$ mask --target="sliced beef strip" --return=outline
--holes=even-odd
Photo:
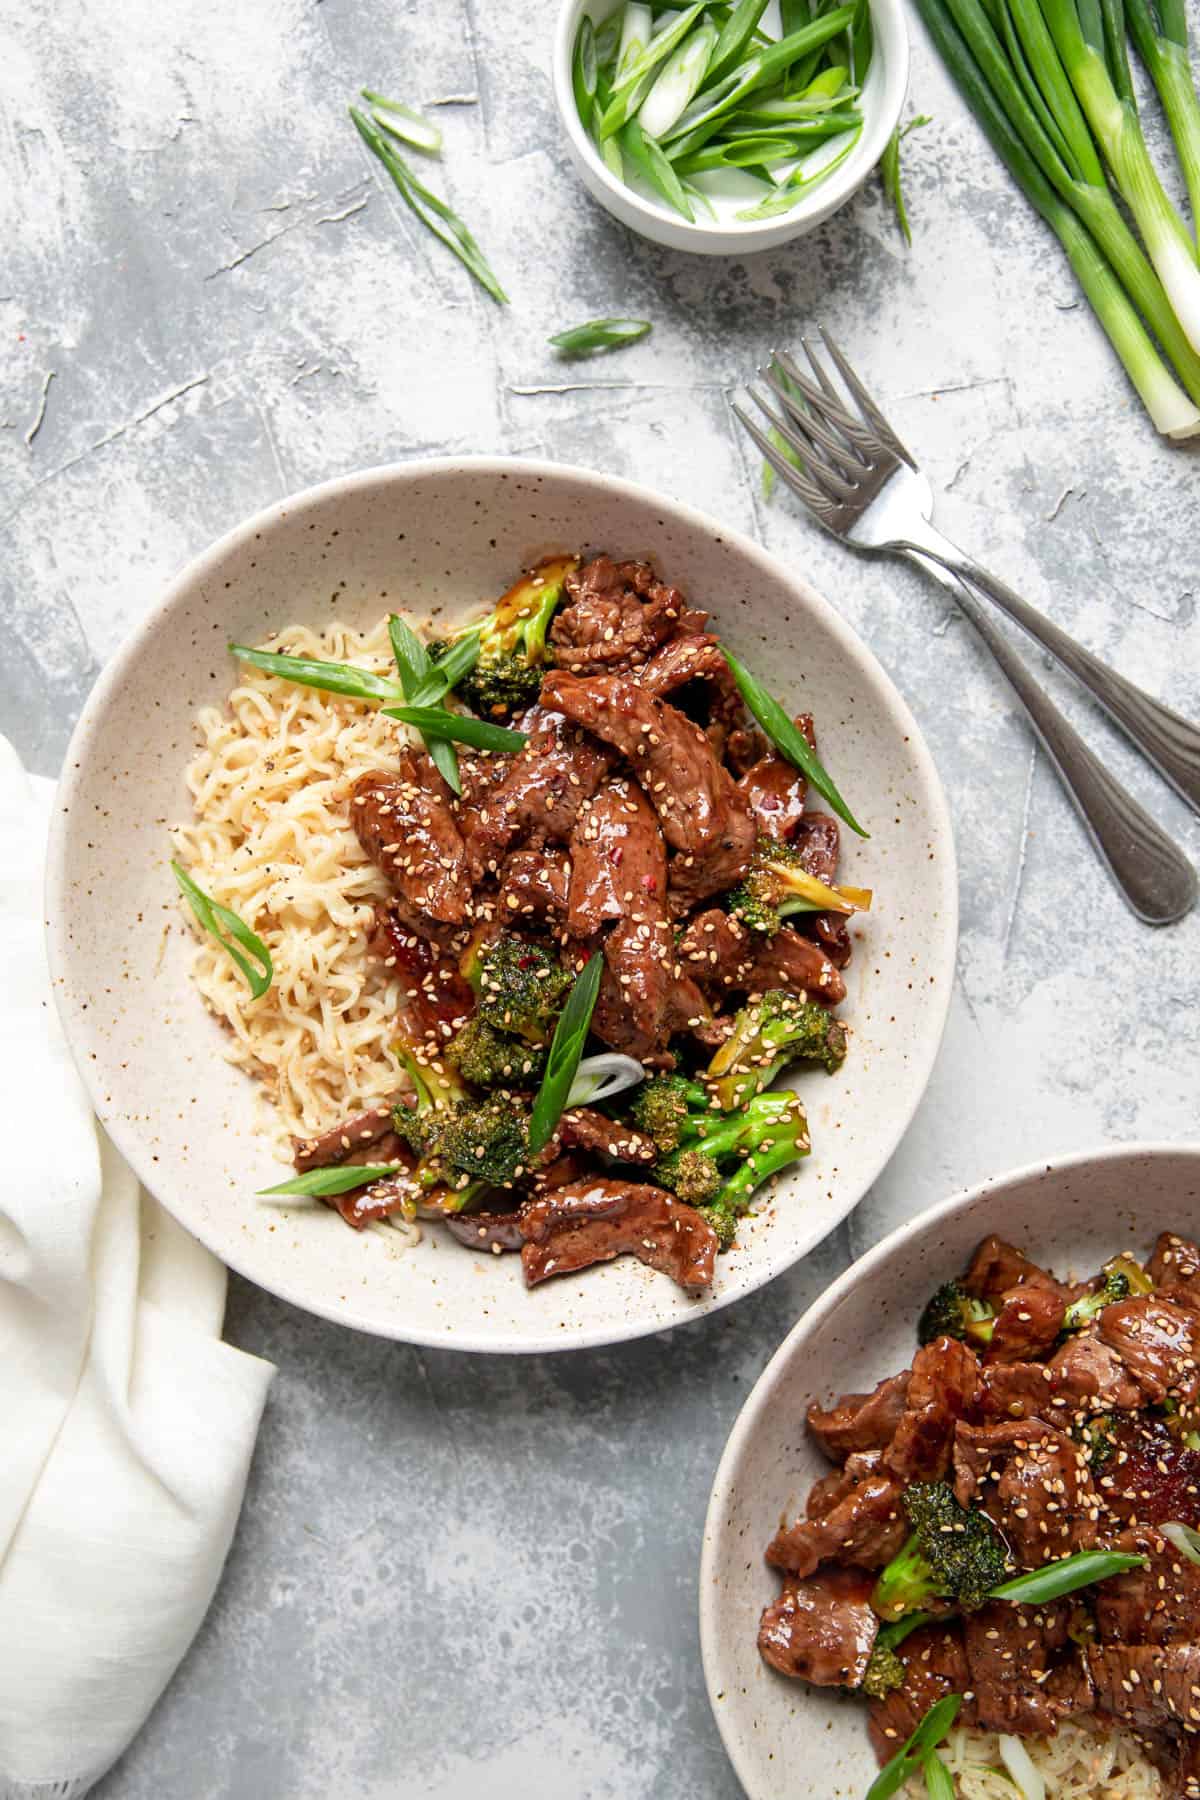
[[[956,1624],[921,1626],[901,1642],[896,1652],[905,1669],[904,1685],[869,1704],[869,1727],[872,1744],[881,1765],[890,1760],[935,1703],[949,1694],[966,1696],[970,1690],[968,1667],[960,1629]],[[959,1713],[955,1723],[968,1726],[975,1722],[974,1704],[968,1700]]]
[[[571,876],[571,865],[566,851],[546,848],[542,850],[518,850],[511,853],[503,865],[497,905],[497,916],[520,929],[556,928],[560,926],[567,910]]]
[[[977,1297],[995,1301],[1008,1290],[1022,1284],[1031,1284],[1050,1288],[1072,1297],[1071,1292],[1012,1245],[994,1235],[989,1235],[980,1243],[962,1280],[962,1285],[968,1293]]]
[[[1139,1730],[1176,1725],[1194,1732],[1200,1724],[1200,1644],[1123,1646],[1107,1644],[1089,1646],[1085,1652],[1088,1669],[1094,1684],[1097,1709]]]
[[[1200,1800],[1200,1732],[1177,1725],[1151,1730],[1138,1730],[1137,1737],[1139,1744],[1164,1780],[1167,1800]]]
[[[562,1147],[603,1155],[622,1162],[650,1164],[658,1160],[659,1151],[651,1139],[627,1125],[622,1124],[589,1107],[581,1106],[564,1112],[560,1119],[555,1136]]]
[[[733,773],[739,778],[748,772],[751,767],[769,753],[770,747],[764,734],[756,728],[750,729],[739,727],[729,734],[726,746],[725,758]]]
[[[410,1040],[440,1047],[446,1043],[474,1010],[475,1000],[472,990],[459,971],[457,961],[445,955],[440,948],[400,919],[392,907],[376,908],[375,927],[368,947],[399,986],[398,1014]]]
[[[662,910],[645,907],[640,917],[623,919],[610,931],[603,945],[605,964],[591,1025],[592,1032],[609,1047],[645,1061],[663,1050],[667,1039],[667,1018],[674,980],[675,957],[670,924]]]
[[[757,833],[749,809],[703,733],[679,711],[655,698],[634,681],[614,676],[598,676],[588,680],[556,672],[543,685],[543,700],[624,754],[656,810],[666,843],[677,852],[669,873],[673,907],[683,912],[706,896],[734,885],[748,864]]]
[[[803,819],[807,784],[804,776],[789,762],[772,751],[750,766],[737,782],[738,789],[750,810],[760,834],[782,842],[789,842]]]
[[[1099,1639],[1128,1644],[1157,1644],[1190,1643],[1196,1640],[1200,1606],[1200,1569],[1152,1527],[1139,1527],[1122,1532],[1110,1547],[1147,1557],[1149,1566],[1130,1570],[1099,1583],[1092,1589],[1092,1602]]]
[[[368,1186],[336,1195],[322,1197],[324,1204],[338,1212],[345,1222],[360,1232],[368,1225],[416,1203],[418,1190],[414,1182],[405,1171],[413,1161],[405,1148],[406,1162],[395,1176],[381,1178]]]
[[[886,1449],[890,1444],[906,1407],[911,1371],[884,1379],[868,1394],[845,1394],[830,1408],[822,1408],[815,1403],[810,1404],[806,1414],[808,1430],[832,1462],[844,1462],[852,1453]]]
[[[1103,1465],[1097,1485],[1111,1515],[1128,1524],[1154,1525],[1173,1521],[1200,1528],[1200,1452],[1190,1449],[1170,1432],[1167,1422],[1141,1412],[1104,1422],[1116,1450]]]
[[[882,1568],[900,1551],[910,1531],[901,1502],[903,1484],[883,1471],[865,1477],[819,1519],[803,1519],[779,1530],[767,1548],[766,1559],[771,1564],[803,1577],[811,1574],[826,1558],[867,1568]]]
[[[459,1242],[470,1248],[487,1251],[492,1254],[519,1251],[524,1243],[518,1212],[484,1212],[468,1214],[448,1215],[445,1221],[450,1232]]]
[[[640,562],[614,563],[608,556],[596,556],[566,578],[566,601],[556,613],[549,635],[557,666],[578,675],[624,672],[642,666],[665,641],[682,630],[702,631],[707,617],[690,612],[680,591],[659,581],[648,564]]]
[[[997,1314],[991,1339],[984,1354],[987,1363],[1012,1363],[1032,1361],[1052,1350],[1061,1332],[1066,1308],[1065,1296],[1048,1288],[1025,1284],[1009,1290],[999,1297]]]
[[[505,776],[487,795],[483,803],[463,813],[463,832],[472,875],[477,882],[487,874],[498,874],[506,851],[516,842],[539,848],[547,844],[568,845],[580,807],[602,784],[614,762],[613,752],[571,724],[562,714],[541,705],[532,708],[520,723],[529,738],[526,746],[509,760]]]
[[[806,1519],[815,1520],[823,1518],[850,1493],[857,1483],[878,1471],[884,1453],[877,1450],[852,1453],[843,1467],[818,1479],[809,1492],[805,1513]]]
[[[660,1188],[604,1178],[587,1178],[530,1201],[521,1211],[521,1228],[525,1242],[521,1253],[527,1285],[532,1286],[552,1276],[567,1274],[630,1253],[650,1267],[668,1274],[686,1291],[697,1293],[712,1282],[717,1242],[715,1230],[694,1208],[676,1201]]]
[[[850,962],[853,951],[853,941],[850,935],[846,918],[838,913],[826,912],[809,915],[801,920],[796,928],[804,935],[812,938],[836,969],[844,969]]]
[[[720,908],[709,908],[698,914],[688,923],[678,943],[677,952],[680,969],[690,976],[704,992],[715,998],[744,991],[749,981],[758,938]]]
[[[830,1567],[802,1581],[787,1578],[778,1601],[764,1609],[759,1626],[758,1648],[765,1661],[783,1675],[823,1686],[858,1686],[863,1679],[880,1623],[870,1604],[873,1577],[852,1569]]]
[[[950,1466],[956,1422],[970,1411],[980,1390],[980,1371],[977,1358],[968,1346],[951,1337],[942,1337],[921,1348],[914,1356],[905,1409],[884,1457],[885,1466],[904,1482],[942,1480]]]
[[[1073,1336],[1045,1364],[1050,1373],[1050,1390],[1059,1405],[1083,1413],[1104,1413],[1138,1407],[1142,1401],[1141,1391],[1128,1372],[1116,1351],[1103,1342],[1093,1329]]]
[[[1100,1506],[1082,1447],[1064,1433],[1037,1419],[978,1427],[960,1421],[956,1429],[953,1458],[955,1494],[961,1505],[977,1502],[999,1528],[1020,1568],[1032,1568],[1070,1553],[1095,1547]]]
[[[799,855],[801,863],[807,872],[828,885],[836,881],[839,857],[840,831],[837,819],[824,813],[811,813],[806,815],[794,833],[793,844]]]
[[[964,1617],[963,1641],[980,1728],[1023,1736],[1053,1734],[1066,1711],[1049,1686],[1050,1677],[1061,1664],[1073,1662],[1076,1652],[1067,1635],[1069,1608],[1061,1603],[1034,1608],[997,1600]]]
[[[744,716],[743,703],[717,638],[709,633],[691,633],[668,641],[637,673],[637,681],[659,699],[676,694],[675,704],[690,716],[710,720],[720,726],[726,735],[738,727]],[[687,705],[685,691],[694,683],[701,684],[706,691],[702,716]]]
[[[846,998],[845,979],[816,944],[786,925],[764,941],[760,940],[751,967],[749,985],[750,992],[777,989],[806,994],[809,999],[833,1007]]]
[[[667,883],[667,850],[654,812],[636,782],[620,778],[606,784],[581,809],[571,838],[571,873],[567,927],[573,938],[589,939],[607,923],[653,910],[655,916],[665,918]]]
[[[1164,1232],[1159,1237],[1146,1271],[1164,1297],[1172,1299],[1179,1305],[1200,1307],[1200,1248],[1192,1241],[1181,1238],[1172,1233]]]
[[[984,1422],[1025,1419],[1039,1417],[1060,1426],[1065,1420],[1055,1402],[1052,1372],[1047,1364],[1036,1362],[987,1363],[981,1371],[981,1389],[977,1399],[977,1411]]]
[[[300,1173],[337,1164],[349,1159],[355,1151],[365,1149],[392,1135],[391,1109],[371,1109],[353,1116],[336,1126],[309,1139],[292,1137],[294,1166]]]
[[[408,909],[408,923],[418,932],[427,919],[439,924],[460,925],[469,917],[471,890],[464,847],[450,806],[450,791],[428,757],[412,751],[403,751],[398,774],[373,773],[359,777],[351,786],[350,819],[366,852],[386,876]]]
[[[1159,1404],[1170,1396],[1185,1404],[1195,1398],[1200,1386],[1200,1319],[1194,1311],[1154,1295],[1119,1302],[1104,1308],[1098,1316],[1096,1328],[1100,1339],[1115,1352],[1148,1401]]]

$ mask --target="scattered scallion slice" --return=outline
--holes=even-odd
[[[250,988],[252,998],[257,999],[267,992],[273,980],[273,963],[265,944],[245,923],[237,913],[215,901],[202,890],[186,870],[175,860],[170,865],[178,885],[202,927],[214,937],[244,976]]]
[[[418,149],[433,155],[440,154],[443,138],[441,129],[418,112],[401,102],[390,99],[364,87],[359,93],[369,103],[374,120],[396,137]]]
[[[421,183],[392,144],[383,138],[373,122],[354,106],[349,108],[350,116],[364,142],[382,164],[404,201],[427,228],[455,254],[477,281],[498,303],[507,304],[508,298],[474,237],[450,206]]]
[[[552,335],[547,341],[566,357],[580,358],[622,347],[638,341],[653,329],[650,321],[627,318],[600,318]]]
[[[486,751],[504,752],[522,749],[528,741],[527,734],[496,725],[467,714],[460,714],[435,706],[402,705],[383,708],[385,715],[413,726],[423,734],[428,733]]]
[[[435,669],[421,639],[397,615],[389,615],[389,637],[400,676],[404,699],[413,705],[440,701],[452,685],[449,672],[443,663]],[[453,744],[445,737],[432,733],[422,735],[427,752],[436,767],[455,795],[461,795],[462,787],[457,755]],[[475,656],[479,653],[476,639]]]
[[[1023,1800],[1046,1800],[1045,1782],[1020,1738],[1010,1734],[999,1734],[998,1745],[1000,1756]]]
[[[390,1179],[403,1172],[395,1165],[341,1165],[332,1167],[311,1170],[292,1179],[259,1192],[260,1196],[296,1196],[319,1197],[339,1195],[382,1179]]]
[[[956,1800],[956,1787],[949,1769],[937,1752],[931,1750],[924,1757],[921,1764],[928,1800]]]
[[[1200,1532],[1183,1522],[1172,1521],[1164,1524],[1159,1528],[1163,1534],[1189,1562],[1200,1566]]]
[[[920,1767],[926,1755],[942,1742],[954,1723],[962,1704],[962,1696],[950,1694],[944,1696],[930,1707],[906,1742],[883,1767],[867,1792],[865,1800],[890,1800]]]
[[[596,951],[576,979],[557,1022],[541,1084],[532,1109],[529,1130],[529,1152],[535,1156],[546,1146],[556,1129],[576,1076],[586,1041],[604,967],[603,952]]]
[[[907,244],[912,245],[912,234],[902,189],[900,163],[900,146],[906,136],[912,131],[920,128],[931,122],[928,115],[919,115],[907,123],[903,128],[897,127],[888,142],[880,162],[880,172],[885,191],[892,202],[900,229]]]
[[[850,828],[864,838],[870,836],[857,822],[832,779],[812,748],[780,704],[726,647],[721,648],[745,704],[767,736],[784,757],[804,773],[809,782],[827,801]]]
[[[228,647],[231,654],[239,660],[270,674],[295,683],[353,698],[377,701],[403,699],[403,690],[395,681],[349,664],[264,651],[231,642]]]
[[[1042,1604],[1114,1575],[1148,1566],[1146,1556],[1129,1553],[1098,1551],[1085,1551],[1066,1556],[997,1586],[991,1590],[991,1597],[1021,1604]]]
[[[581,1059],[563,1110],[578,1106],[594,1105],[644,1081],[646,1072],[642,1064],[629,1055],[613,1052],[603,1052]]]

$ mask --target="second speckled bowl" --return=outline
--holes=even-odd
[[[896,1146],[923,1092],[940,1039],[950,993],[956,934],[956,875],[946,799],[911,714],[876,660],[823,599],[745,538],[679,503],[602,474],[536,462],[464,459],[408,463],[352,475],[292,498],[251,519],[191,564],[107,669],[92,693],[67,755],[48,864],[49,945],[62,1019],[99,1116],[145,1183],[188,1229],[243,1275],[312,1311],[383,1336],[482,1351],[541,1351],[616,1341],[660,1330],[729,1303],[793,1264],[854,1207]],[[223,701],[235,675],[226,642],[255,642],[290,622],[324,623],[334,612],[361,628],[392,608],[453,618],[500,594],[533,557],[587,545],[655,559],[790,707],[815,713],[824,758],[873,837],[846,843],[845,878],[877,894],[850,974],[845,1016],[854,1029],[853,1052],[837,1077],[801,1076],[815,1149],[722,1259],[711,1294],[697,1301],[630,1258],[526,1291],[517,1257],[482,1257],[430,1229],[419,1248],[399,1256],[376,1234],[356,1235],[323,1206],[266,1207],[253,1196],[281,1173],[255,1127],[252,1083],[221,1058],[221,1033],[188,980],[192,939],[179,927],[166,826],[188,815],[184,777],[198,707]]]

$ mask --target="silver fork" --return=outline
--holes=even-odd
[[[977,588],[1040,643],[1090,691],[1131,740],[1196,811],[1200,812],[1200,730],[1106,665],[944,537],[930,522],[934,498],[929,484],[835,344],[822,329],[824,346],[857,406],[857,412],[838,389],[809,341],[801,340],[813,374],[804,374],[791,357],[777,351],[760,375],[778,403],[774,407],[753,387],[749,395],[802,465],[797,467],[738,404],[733,408],[769,464],[827,529],[859,550],[903,554],[939,578],[984,640],[1019,699],[1102,859],[1131,908],[1147,924],[1171,924],[1190,910],[1197,898],[1197,873],[1177,846],[1102,764],[1055,705],[975,598]]]

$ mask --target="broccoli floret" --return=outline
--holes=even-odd
[[[1086,1329],[1106,1306],[1128,1298],[1131,1291],[1130,1279],[1122,1270],[1108,1270],[1100,1288],[1076,1301],[1066,1308],[1062,1329],[1066,1334]]]
[[[473,668],[457,682],[456,691],[461,699],[484,718],[503,718],[537,701],[547,657],[546,638],[551,618],[562,597],[566,578],[578,565],[578,557],[549,559],[536,567],[503,596],[487,619],[468,630],[479,635],[480,650]],[[435,662],[465,631],[448,642],[431,646]]]
[[[958,1281],[950,1280],[937,1289],[923,1310],[918,1325],[918,1340],[923,1346],[942,1336],[947,1336],[975,1344],[988,1344],[993,1334],[995,1311],[987,1302],[967,1294]]]
[[[425,1051],[419,1056],[410,1045],[400,1042],[393,1045],[394,1052],[404,1067],[414,1090],[415,1106],[398,1101],[392,1110],[393,1125],[397,1133],[419,1157],[423,1157],[429,1149],[443,1120],[468,1098],[466,1090],[453,1071],[431,1060]]]
[[[416,1058],[403,1047],[396,1047],[415,1089],[416,1106],[398,1101],[392,1113],[395,1130],[417,1154],[416,1180],[427,1190],[444,1188],[461,1195],[480,1181],[499,1186],[510,1185],[528,1157],[528,1123],[524,1105],[514,1094],[494,1094],[483,1100],[472,1099],[455,1076]]]
[[[847,1038],[844,1026],[828,1009],[785,990],[768,990],[761,1000],[739,1011],[732,1032],[715,1053],[706,1072],[721,1108],[731,1110],[744,1104],[749,1097],[766,1086],[785,1068],[796,1061],[814,1061],[832,1075],[840,1066],[846,1056]]]
[[[462,1026],[447,1048],[446,1055],[466,1081],[475,1087],[486,1089],[509,1086],[532,1086],[540,1080],[546,1060],[544,1048],[497,1029],[485,1019],[475,1015]]]
[[[787,916],[803,912],[866,910],[872,904],[870,891],[832,888],[805,869],[801,853],[794,847],[763,835],[757,841],[749,867],[741,882],[724,897],[725,908],[749,928],[773,936]]]
[[[884,1625],[879,1629],[860,1687],[870,1698],[883,1699],[887,1693],[903,1686],[906,1678],[905,1667],[897,1653],[897,1647],[911,1632],[932,1619],[933,1615],[921,1612],[907,1614],[903,1619]]]
[[[534,1044],[545,1044],[551,1036],[559,1006],[572,984],[573,976],[547,948],[509,933],[479,943],[467,958],[463,971],[477,995],[477,1016],[498,1031],[522,1037]]]
[[[735,1114],[689,1113],[677,1147],[654,1166],[654,1178],[684,1201],[698,1207],[715,1227],[723,1249],[733,1241],[739,1219],[747,1213],[753,1193],[768,1177],[808,1153],[810,1144],[804,1108],[793,1093],[757,1095]]]
[[[960,1610],[974,1610],[983,1605],[993,1588],[1002,1583],[1009,1571],[1007,1548],[1001,1535],[984,1511],[962,1507],[945,1481],[911,1484],[901,1497],[914,1531],[900,1552],[885,1568],[872,1595],[872,1607],[884,1619],[896,1619],[915,1610],[924,1610],[932,1599],[951,1599]]]
[[[1083,1444],[1087,1461],[1093,1476],[1099,1475],[1118,1449],[1115,1433],[1115,1421],[1112,1415],[1096,1415],[1072,1431],[1071,1435]]]
[[[652,1077],[639,1086],[629,1109],[631,1122],[654,1142],[664,1154],[675,1150],[684,1138],[693,1135],[697,1119],[712,1117],[710,1094],[699,1084],[675,1073]]]

